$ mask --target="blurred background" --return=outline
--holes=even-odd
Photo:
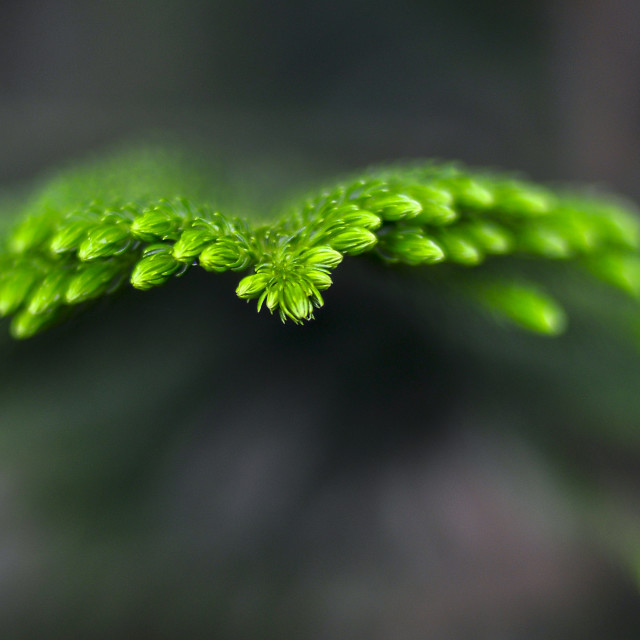
[[[503,329],[442,293],[424,292],[392,273],[356,262],[344,265],[316,321],[301,329],[258,314],[230,295],[235,279],[198,273],[149,293],[126,295],[34,340],[19,344],[0,337],[0,627],[5,638],[169,638],[433,639],[638,638],[640,626],[636,575],[640,458],[638,373],[640,360],[603,311],[623,303],[566,277],[555,283],[578,315],[568,335],[552,342]],[[238,0],[152,0],[97,2],[82,0],[6,0],[0,4],[0,186],[6,194],[26,187],[49,170],[120,143],[159,132],[208,149],[218,166],[233,166],[253,192],[288,191],[362,165],[403,157],[437,157],[524,171],[534,179],[555,182],[594,182],[633,198],[640,199],[640,4],[633,0],[561,0],[534,2],[435,0],[313,2]]]

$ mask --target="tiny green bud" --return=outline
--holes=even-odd
[[[15,312],[26,300],[30,293],[42,276],[38,270],[25,265],[16,267],[4,274],[0,282],[0,316],[5,316]]]
[[[305,293],[308,297],[312,307],[320,308],[324,305],[324,301],[320,292],[319,288],[314,285],[311,281],[307,280],[303,280],[301,284],[302,284]],[[323,287],[323,290],[327,288],[329,287]]]
[[[152,245],[145,250],[142,258],[138,261],[134,267],[130,277],[131,284],[137,289],[146,290],[163,284],[184,265],[174,258],[171,252],[172,248],[170,245],[160,245]]]
[[[129,249],[132,243],[132,239],[128,227],[123,224],[102,224],[99,226],[95,227],[89,231],[87,238],[81,243],[78,253],[79,260],[87,261],[119,255]]]
[[[51,217],[47,215],[41,216],[32,216],[25,219],[12,233],[9,240],[9,247],[12,252],[17,253],[21,253],[34,248],[46,241],[52,231]]]
[[[484,220],[475,220],[464,227],[464,231],[468,234],[473,243],[478,245],[484,252],[491,254],[505,254],[512,251],[514,244],[512,235],[504,228],[492,222]]]
[[[190,263],[195,260],[207,245],[214,241],[216,237],[214,233],[211,229],[193,228],[184,231],[176,242],[173,247],[173,256],[177,261]]]
[[[309,269],[304,272],[304,277],[310,281],[318,290],[324,290],[331,286],[332,280],[328,273],[322,270],[316,269]]]
[[[118,276],[122,275],[123,267],[119,262],[111,260],[104,260],[81,265],[76,272],[71,278],[65,295],[65,299],[68,304],[77,304],[100,296],[111,288],[115,286],[118,280]]]
[[[563,205],[561,209],[556,210],[556,228],[560,230],[564,238],[571,248],[579,252],[590,253],[599,245],[604,238],[601,237],[598,228],[597,221],[591,216],[582,211],[571,206]]]
[[[377,229],[381,226],[382,222],[381,218],[377,215],[369,211],[362,209],[355,205],[348,205],[340,208],[333,213],[345,226],[354,227],[361,227],[372,231]]]
[[[640,222],[637,217],[619,208],[613,204],[608,204],[601,208],[601,214],[595,216],[597,226],[599,234],[607,241],[618,245],[624,247],[635,249],[640,246]]]
[[[135,237],[146,242],[151,242],[155,240],[174,238],[183,221],[182,217],[170,206],[164,206],[161,204],[147,210],[139,217],[134,220],[131,226],[131,233]]]
[[[54,268],[35,289],[31,295],[29,301],[28,308],[29,313],[35,315],[44,313],[54,308],[63,302],[71,274],[70,270],[66,268]]]
[[[354,255],[369,251],[377,242],[377,236],[367,229],[356,227],[351,227],[340,231],[330,239],[331,247],[336,250],[350,255]]]
[[[208,271],[223,272],[227,270],[242,270],[249,266],[250,260],[243,246],[240,245],[238,240],[227,238],[222,238],[207,246],[201,253],[199,257],[199,264]]]
[[[484,184],[478,180],[472,179],[466,176],[460,176],[445,181],[447,185],[451,190],[456,204],[461,207],[477,210],[481,210],[486,209],[494,205],[495,201],[494,195],[488,184]]]
[[[131,204],[124,207],[113,209],[108,209],[102,212],[100,216],[100,219],[103,224],[112,225],[123,225],[129,228],[134,219],[141,214],[137,206],[133,204]]]
[[[300,257],[304,264],[311,267],[315,267],[322,269],[332,270],[339,265],[343,258],[342,254],[328,246],[325,245],[309,249],[303,252]]]
[[[484,256],[481,250],[464,234],[451,229],[444,230],[436,236],[438,242],[443,248],[447,259],[466,266],[474,266],[482,262]]]
[[[286,280],[282,287],[278,302],[279,302],[280,314],[281,319],[284,323],[287,317],[297,323],[309,318],[313,312],[313,308],[312,304],[300,283],[292,280]]]
[[[277,309],[280,302],[281,286],[277,283],[273,283],[265,290],[266,296],[266,304],[268,309],[272,312]],[[263,298],[261,296],[258,306],[258,310],[260,310]]]
[[[251,299],[260,296],[265,290],[272,277],[267,273],[256,273],[243,278],[240,282],[236,290],[237,296],[243,299]]]
[[[536,226],[531,226],[522,232],[518,238],[519,242],[520,248],[526,251],[552,259],[560,259],[570,257],[573,252],[571,247],[567,239],[560,231],[548,226],[542,226],[539,222]]]
[[[384,191],[382,194],[376,194],[369,199],[365,201],[365,205],[375,214],[379,216],[386,221],[396,221],[414,218],[422,212],[422,207],[420,202],[416,199],[404,194],[392,194]]]
[[[458,218],[458,213],[453,207],[453,197],[450,191],[444,187],[426,186],[415,186],[410,189],[410,194],[421,204],[421,213],[414,218],[414,223],[421,224],[446,225],[451,223]]]
[[[378,179],[365,178],[358,181],[349,188],[347,189],[346,194],[349,201],[368,202],[368,198],[376,197],[381,194],[384,195],[388,193],[388,188],[384,183],[384,182]]]
[[[495,190],[496,206],[500,209],[509,214],[527,217],[543,215],[550,213],[555,203],[555,199],[551,193],[540,187],[514,181],[500,184],[497,185]]]
[[[626,292],[634,297],[640,297],[640,257],[632,254],[606,254],[590,258],[587,262],[587,266],[594,275],[604,281]]]
[[[381,241],[380,251],[384,258],[392,262],[400,261],[410,265],[433,264],[440,262],[446,257],[439,244],[424,235],[420,229],[409,229],[394,230],[384,235]]]
[[[423,185],[415,186],[410,189],[410,193],[416,197],[421,202],[436,203],[441,205],[450,206],[454,203],[454,199],[450,189],[443,185],[434,185]]]
[[[557,335],[563,332],[566,326],[566,317],[564,311],[556,301],[532,286],[517,284],[497,283],[484,289],[479,296],[482,303],[492,312],[511,321],[521,327],[534,332],[549,335]]]
[[[13,317],[10,326],[10,332],[12,336],[17,339],[25,339],[33,336],[50,325],[56,319],[59,314],[54,311],[50,311],[42,313],[33,313],[28,309],[24,309]]]
[[[97,216],[93,217],[88,217],[81,216],[68,219],[58,229],[49,244],[50,251],[55,254],[59,254],[77,250],[86,239],[90,231],[98,225],[98,221]]]

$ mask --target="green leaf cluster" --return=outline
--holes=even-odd
[[[15,227],[4,239],[0,253],[0,315],[12,316],[11,331],[17,339],[32,336],[68,313],[74,307],[113,292],[127,284],[141,291],[159,286],[195,267],[218,273],[229,271],[243,273],[235,293],[297,324],[312,318],[314,310],[324,305],[323,293],[331,286],[333,273],[344,258],[366,254],[385,264],[412,267],[448,278],[489,261],[506,261],[498,277],[479,278],[466,293],[492,311],[529,330],[552,335],[562,331],[567,322],[561,306],[538,284],[525,281],[507,267],[512,257],[570,263],[637,298],[640,294],[640,225],[631,206],[616,199],[545,188],[513,175],[467,169],[460,165],[428,162],[373,168],[343,180],[285,208],[268,223],[256,223],[216,209],[205,195],[185,195],[172,181],[172,174],[160,165],[154,178],[153,159],[145,159],[150,180],[114,161],[88,171],[85,167],[56,177],[30,201]]]

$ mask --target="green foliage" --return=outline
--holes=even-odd
[[[322,293],[331,286],[333,273],[345,256],[367,255],[389,265],[416,267],[444,280],[464,280],[464,272],[489,260],[505,262],[498,277],[479,278],[462,290],[496,314],[530,330],[552,336],[562,331],[566,323],[562,307],[537,284],[528,282],[509,270],[514,258],[560,261],[575,266],[637,298],[640,294],[640,226],[630,206],[610,198],[553,191],[515,177],[466,169],[460,165],[427,163],[374,168],[340,182],[274,216],[271,223],[254,223],[215,209],[204,179],[196,188],[184,189],[198,172],[184,160],[146,153],[69,170],[52,179],[28,203],[18,224],[4,240],[0,254],[0,315],[13,315],[11,331],[16,338],[30,337],[66,314],[70,307],[115,291],[127,282],[142,291],[160,285],[196,266],[211,272],[248,272],[238,283],[236,295],[298,324],[312,318],[314,310],[324,305]]]

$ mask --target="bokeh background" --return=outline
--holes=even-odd
[[[0,628],[4,638],[173,638],[432,639],[638,638],[640,623],[636,576],[640,453],[639,357],[603,310],[620,303],[571,279],[556,284],[579,312],[568,335],[552,342],[503,329],[442,293],[419,290],[393,274],[353,263],[342,268],[317,320],[303,329],[278,324],[232,298],[234,279],[196,274],[151,293],[126,295],[25,344],[0,337]],[[0,185],[6,194],[23,189],[52,168],[142,136],[170,135],[209,150],[217,166],[233,166],[251,192],[282,192],[362,165],[404,157],[438,157],[525,171],[536,180],[595,183],[640,199],[640,4],[633,0],[558,0],[543,2],[432,0],[313,2],[238,0],[152,0],[97,2],[82,0],[6,0],[0,4]]]

